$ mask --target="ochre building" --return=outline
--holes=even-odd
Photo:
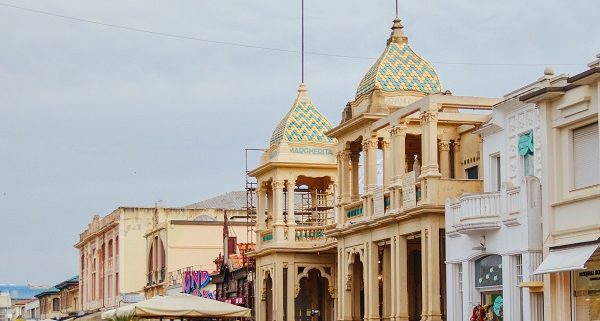
[[[499,99],[454,96],[449,92],[444,92],[434,68],[411,48],[399,19],[395,19],[383,53],[362,79],[356,92],[355,99],[347,104],[343,111],[341,124],[326,133],[337,140],[336,152],[338,169],[338,181],[336,199],[337,225],[326,234],[337,239],[337,314],[339,320],[445,320],[444,204],[447,199],[461,194],[482,191],[482,143],[479,135],[472,133],[486,118],[483,114],[464,110],[489,110]]]

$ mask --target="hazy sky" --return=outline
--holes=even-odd
[[[300,49],[300,1],[278,0],[226,1],[192,0],[70,0],[0,0],[0,283],[37,283],[53,285],[77,273],[77,255],[73,245],[94,214],[106,215],[120,205],[151,205],[163,199],[163,206],[182,206],[244,186],[244,148],[266,147],[273,128],[292,105],[300,79],[300,55],[295,53],[230,46],[193,40],[178,39],[56,17],[6,6],[6,4],[110,24],[204,39],[292,50]],[[446,0],[400,1],[400,15],[412,48],[435,65],[444,87],[456,95],[499,96],[539,78],[545,66],[552,66],[559,73],[578,73],[600,52],[598,0],[509,0],[495,1]],[[394,14],[393,0],[305,0],[306,51],[376,58],[384,48]],[[306,55],[306,81],[311,98],[334,125],[339,123],[342,109],[353,98],[358,83],[374,60]]]

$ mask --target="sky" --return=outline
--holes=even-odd
[[[0,0],[0,283],[56,284],[76,274],[79,266],[74,245],[95,214],[106,215],[119,206],[152,206],[159,200],[163,206],[184,206],[225,192],[244,189],[245,148],[266,148],[272,131],[292,105],[300,80],[301,13],[299,0],[210,1],[206,0]],[[509,0],[497,1],[445,0],[399,1],[399,12],[412,48],[435,66],[444,88],[456,95],[498,97],[540,78],[545,67],[551,67],[558,73],[574,74],[583,71],[600,51],[598,0]],[[353,99],[359,81],[385,47],[395,10],[394,0],[305,0],[305,80],[312,100],[333,125],[338,124],[345,104]],[[223,42],[254,46],[234,46]],[[258,49],[264,47],[283,50]]]

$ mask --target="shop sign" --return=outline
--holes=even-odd
[[[589,269],[584,271],[577,272],[576,296],[583,296],[600,293],[600,267],[594,267],[593,269]]]
[[[333,155],[333,150],[328,148],[311,148],[307,147],[307,148],[294,147],[289,149],[291,153],[299,154],[320,155]]]
[[[416,206],[416,191],[415,187],[416,181],[416,176],[414,171],[410,171],[412,172],[405,173],[402,178],[402,185],[403,207],[404,209],[408,209],[412,208]]]
[[[208,271],[184,271],[183,276],[183,281],[182,292],[189,294],[206,298],[215,299],[216,297],[214,290],[209,290],[205,287],[207,287],[211,280],[210,275]]]

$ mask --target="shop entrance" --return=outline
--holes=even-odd
[[[407,244],[408,248],[407,273],[408,296],[409,318],[410,321],[417,321],[421,320],[422,306],[422,284],[421,249],[421,239],[419,238],[408,240]]]
[[[267,276],[265,280],[264,279],[265,289],[265,307],[266,305],[265,321],[269,321],[273,320],[273,288],[272,290],[273,283],[272,279],[269,273]]]
[[[332,308],[331,299],[328,289],[329,285],[327,279],[322,276],[320,271],[316,269],[311,269],[308,273],[308,277],[303,277],[300,281],[300,290],[295,300],[295,321],[331,321]]]
[[[361,262],[359,254],[354,254],[354,260],[352,264],[352,320],[363,320],[365,315],[364,294],[363,264]]]

